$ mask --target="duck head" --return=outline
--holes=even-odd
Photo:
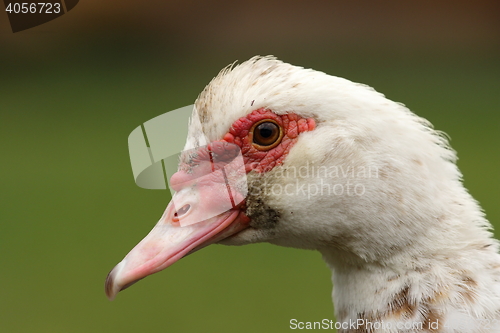
[[[287,64],[272,57],[256,57],[233,68],[226,68],[205,88],[196,101],[192,116],[200,121],[190,123],[185,152],[181,154],[178,170],[169,181],[176,193],[155,227],[109,274],[106,280],[106,294],[112,300],[119,292],[140,279],[164,269],[183,257],[210,244],[239,245],[262,242],[291,247],[318,250],[328,254],[331,265],[359,265],[372,262],[390,262],[401,250],[418,252],[422,246],[429,247],[440,235],[434,222],[442,213],[443,202],[467,195],[459,184],[460,174],[454,163],[455,155],[444,138],[431,129],[428,122],[416,116],[402,105],[389,100],[369,87],[320,72]]]

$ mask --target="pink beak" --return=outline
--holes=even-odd
[[[111,270],[107,277],[105,285],[106,294],[110,301],[114,299],[117,293],[143,278],[166,268],[185,256],[197,250],[226,238],[248,227],[249,220],[241,209],[244,196],[229,186],[227,178],[235,175],[231,168],[223,167],[214,171],[213,159],[199,162],[194,172],[178,171],[171,179],[171,185],[177,191],[169,204],[160,220],[147,236],[131,250],[123,260]]]

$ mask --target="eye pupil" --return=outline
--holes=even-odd
[[[263,138],[268,138],[272,135],[273,131],[271,128],[267,128],[267,125],[266,127],[262,126],[264,128],[259,128],[260,134]]]

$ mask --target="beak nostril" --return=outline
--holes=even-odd
[[[174,213],[174,220],[178,220],[180,218],[188,212],[190,208],[190,206],[191,205],[187,204],[183,206],[178,210]]]

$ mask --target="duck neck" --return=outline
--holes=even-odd
[[[481,245],[474,248],[466,248],[461,252],[435,254],[406,251],[383,261],[367,262],[351,253],[336,249],[321,249],[324,259],[332,271],[333,297],[337,321],[342,324],[357,323],[356,330],[351,326],[338,332],[371,332],[376,324],[384,328],[384,324],[401,325],[412,330],[400,332],[425,332],[429,331],[444,332],[454,332],[450,327],[450,323],[455,323],[460,318],[479,328],[482,320],[500,320],[497,312],[500,308],[500,290],[489,290],[500,277],[500,258],[495,252],[496,245]],[[386,325],[382,332],[392,332]],[[483,332],[472,329],[468,332]],[[487,332],[500,332],[500,329]]]

